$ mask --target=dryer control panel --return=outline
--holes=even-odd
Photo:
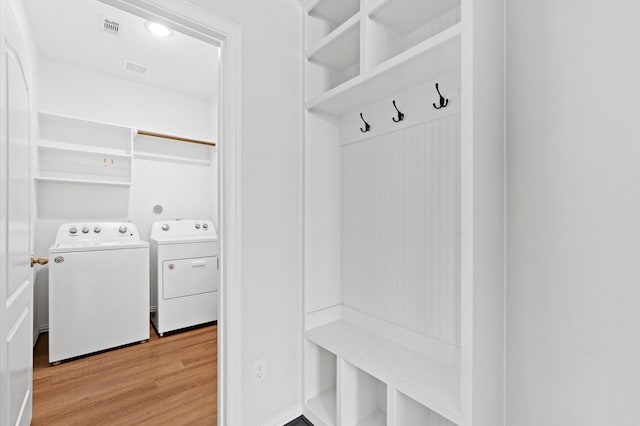
[[[206,237],[212,239],[217,239],[217,233],[212,221],[208,220],[193,220],[170,220],[154,222],[151,231],[151,238],[157,240],[179,238],[202,237]]]
[[[90,242],[129,241],[135,241],[139,240],[139,234],[135,224],[126,222],[77,222],[73,223],[68,223],[61,225],[58,229],[55,244],[61,244],[71,242]]]

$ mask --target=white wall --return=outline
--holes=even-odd
[[[508,175],[507,422],[508,426],[570,425],[575,426],[636,426],[640,424],[640,372],[639,171],[640,65],[640,3],[636,0],[597,1],[513,0],[508,2],[508,98]]]
[[[114,77],[85,68],[41,58],[39,70],[40,79],[39,108],[43,111],[134,127],[152,131],[209,140],[217,140],[217,109],[215,100],[202,98]],[[210,166],[136,158],[133,162],[132,184],[127,218],[105,218],[105,220],[129,220],[137,225],[143,239],[148,239],[151,225],[156,220],[179,218],[196,218],[211,219],[217,224],[217,158]],[[36,223],[36,252],[44,254],[55,238],[56,229],[61,224],[78,218],[54,219],[39,218]],[[47,267],[38,272],[36,280],[36,308],[38,325],[45,326],[48,322]],[[165,208],[161,215],[154,214],[152,210],[155,204],[160,204]],[[155,289],[152,285],[151,299],[152,309],[155,304]]]
[[[243,426],[261,425],[271,418],[275,424],[286,413],[299,413],[301,400],[301,107],[300,9],[296,0],[253,1],[249,0],[189,0],[193,3],[242,26],[242,204],[243,210],[242,225],[242,388]],[[253,361],[261,358],[266,360],[267,379],[257,385],[253,384],[251,372]]]

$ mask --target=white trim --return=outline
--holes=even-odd
[[[220,98],[220,162],[219,171],[222,207],[220,217],[221,251],[221,287],[220,326],[218,330],[218,426],[242,425],[241,392],[241,330],[241,136],[241,27],[183,0],[99,0],[103,2],[143,17],[159,20],[168,27],[217,45],[221,47],[222,69],[222,80]]]
[[[302,415],[302,406],[295,406],[295,407],[285,410],[263,422],[260,426],[283,426]]]
[[[304,330],[307,331],[342,319],[343,315],[343,306],[340,304],[338,304],[313,312],[307,314],[303,318],[305,326]]]

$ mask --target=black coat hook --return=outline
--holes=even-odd
[[[403,113],[397,108],[395,99],[394,101],[393,99],[393,105],[397,112],[397,118],[393,117],[392,120],[397,123],[404,120],[405,114]]]
[[[437,83],[436,82],[435,86],[438,93],[440,97],[439,102],[439,106],[436,106],[436,103],[433,103],[433,107],[436,109],[441,109],[447,106],[449,101],[449,100],[444,98],[440,92],[439,89],[439,84]]]
[[[366,122],[367,121],[363,118],[363,114],[361,113],[360,112],[360,116],[365,125],[365,128],[360,128],[361,132],[364,133],[369,132],[371,128],[370,124]]]

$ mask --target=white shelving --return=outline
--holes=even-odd
[[[323,392],[309,400],[307,403],[307,407],[312,414],[307,413],[307,417],[310,417],[315,424],[324,424],[328,426],[336,424],[335,420],[336,412],[336,389],[334,388]],[[317,419],[313,418],[317,416]]]
[[[38,150],[39,177],[78,180],[109,181],[123,183],[131,183],[131,168],[132,156],[128,154],[115,154],[62,147],[56,147],[44,145],[39,145]]]
[[[42,218],[70,219],[74,218],[93,219],[123,218],[127,215],[129,192],[132,180],[132,132],[131,128],[43,112],[39,112],[39,143],[37,147],[37,174],[35,178],[38,216]]]
[[[38,115],[40,137],[47,145],[58,144],[62,147],[71,145],[76,146],[81,150],[92,151],[99,151],[106,150],[113,153],[131,154],[131,128],[56,114],[41,111]]]
[[[375,377],[390,386],[412,397],[423,405],[456,423],[460,421],[459,388],[460,373],[458,365],[450,365],[412,350],[368,331],[359,328],[344,321],[338,321],[309,331],[305,335],[307,339]]]
[[[380,410],[376,410],[375,412],[357,424],[357,426],[385,426],[387,423],[387,415],[384,411]]]
[[[33,178],[36,182],[55,183],[71,184],[92,185],[99,185],[121,187],[130,187],[131,183],[127,182],[123,182],[100,180],[74,179],[66,178],[58,178],[38,177]]]
[[[487,0],[300,0],[305,9],[304,78],[305,131],[304,232],[305,357],[304,368],[304,413],[317,425],[464,426],[500,423],[504,377],[486,372],[504,371],[501,307],[504,303],[504,198],[500,188],[504,188],[504,4]],[[441,96],[449,100],[444,109],[434,108]],[[396,108],[405,114],[399,123]],[[477,409],[490,406],[497,410]]]
[[[307,342],[305,353],[305,363],[307,367],[308,376],[305,385],[305,395],[307,395],[305,414],[316,426],[335,426],[337,422],[337,360],[336,356],[320,346]]]
[[[436,1],[414,0],[382,0],[373,3],[367,13],[375,20],[385,25],[395,32],[401,35],[407,35],[432,22],[444,15],[460,6],[460,0],[442,0]]]
[[[39,117],[40,141],[38,145],[38,178],[47,179],[51,182],[70,183],[78,182],[93,183],[111,183],[130,184],[132,163],[131,129],[125,127],[79,119],[55,114],[40,112]]]
[[[307,52],[307,60],[332,68],[339,71],[343,71],[348,69],[359,63],[360,53],[360,15],[357,14],[333,31],[327,36],[321,40],[319,44]]]
[[[396,416],[394,420],[396,424],[401,425],[441,426],[455,426],[454,423],[440,416],[414,400],[399,392],[396,392],[395,405],[396,403]]]
[[[360,0],[316,0],[308,12],[310,16],[317,17],[333,24],[334,27],[339,25],[355,14],[360,8]]]
[[[405,91],[422,83],[459,70],[460,64],[460,44],[461,26],[458,24],[417,45],[407,51],[340,85],[309,101],[306,106],[308,110],[328,113],[334,115],[340,115],[388,97],[395,93]]]
[[[342,360],[340,365],[339,376],[341,403],[339,417],[342,425],[386,425],[387,397],[387,387],[384,383],[350,363]]]

